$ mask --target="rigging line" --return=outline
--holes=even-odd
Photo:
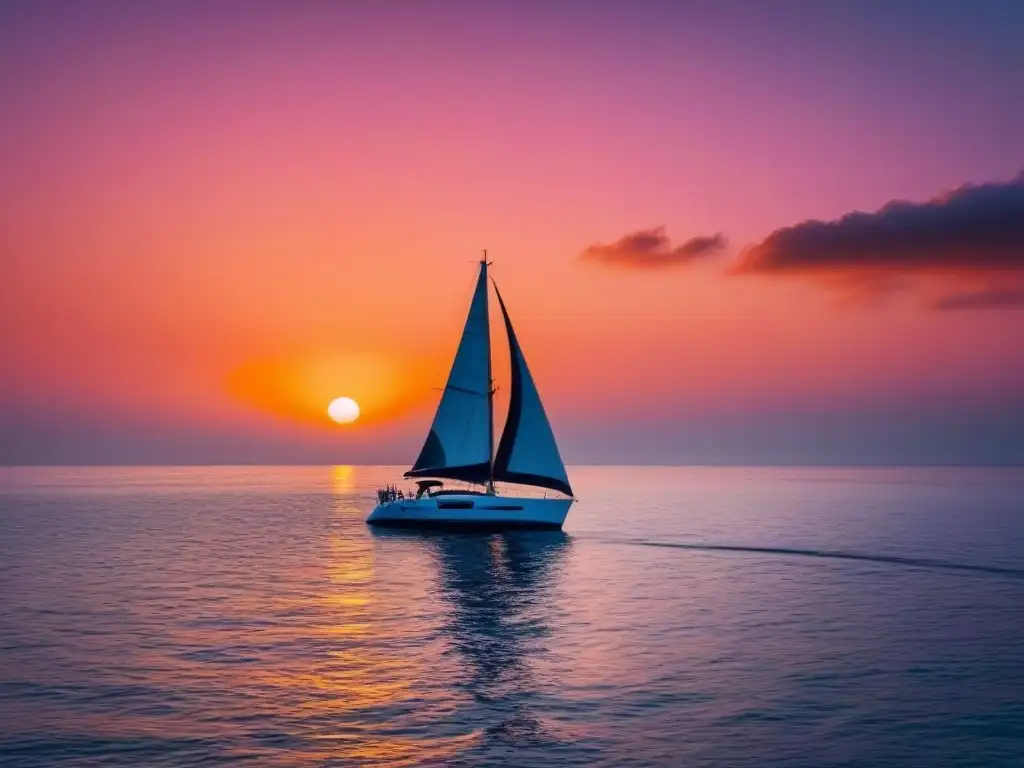
[[[481,396],[486,397],[490,393],[486,392],[483,392],[457,386],[449,386],[443,389],[447,390],[451,390],[470,395],[477,396]]]

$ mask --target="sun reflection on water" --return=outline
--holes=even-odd
[[[331,467],[332,489],[335,494],[344,494],[349,492],[354,488],[355,474],[355,468],[350,465],[335,465]]]
[[[436,566],[422,546],[382,547],[380,540],[357,528],[362,526],[362,510],[357,512],[351,492],[357,482],[353,467],[332,467],[335,529],[327,539],[328,553],[324,561],[326,579],[312,606],[296,605],[294,611],[312,610],[319,620],[307,630],[312,639],[309,651],[293,658],[292,663],[262,680],[276,690],[275,699],[289,702],[292,716],[310,725],[309,737],[314,748],[303,755],[341,765],[406,766],[425,764],[444,764],[480,741],[479,728],[453,728],[444,726],[445,718],[458,706],[457,693],[436,681],[437,670],[423,660],[443,656],[444,643],[438,639],[435,625],[438,603],[429,595]],[[386,549],[388,568],[381,568],[375,559]],[[411,645],[415,652],[401,652]]]

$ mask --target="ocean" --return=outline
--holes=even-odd
[[[5,768],[65,766],[746,766],[857,767],[1024,766],[1024,468],[569,468],[578,497],[563,532],[444,535],[370,531],[364,523],[377,486],[400,478],[401,467],[168,467],[164,468],[0,468],[0,764]]]

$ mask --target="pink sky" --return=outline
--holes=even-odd
[[[1015,8],[994,3],[972,15],[944,4],[925,19],[899,3],[886,12],[727,5],[715,12],[688,12],[665,5],[482,4],[308,4],[216,3],[6,5],[0,12],[0,165],[0,255],[3,265],[0,403],[1,462],[157,461],[410,462],[424,433],[464,318],[479,248],[486,248],[568,461],[774,461],[770,446],[757,455],[720,447],[712,437],[786,429],[810,462],[828,430],[843,429],[833,461],[1024,460],[1022,440],[986,439],[990,426],[1022,418],[1024,310],[936,312],[910,297],[849,306],[814,281],[726,273],[742,247],[809,218],[829,220],[899,199],[922,201],[965,183],[1008,182],[1024,167],[1024,55],[1004,31]],[[580,261],[582,249],[659,225],[676,241],[723,231],[731,245],[725,256],[693,265],[642,271]],[[365,415],[353,428],[330,425],[326,401],[341,394],[357,397]],[[896,419],[905,438],[894,454],[883,427]],[[932,444],[935,423],[950,425],[945,453]]]

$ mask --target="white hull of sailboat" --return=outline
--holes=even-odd
[[[569,498],[539,498],[473,494],[447,494],[440,496],[398,500],[377,505],[367,519],[367,524],[397,527],[432,527],[502,529],[519,528],[542,529],[561,529],[573,500]]]

